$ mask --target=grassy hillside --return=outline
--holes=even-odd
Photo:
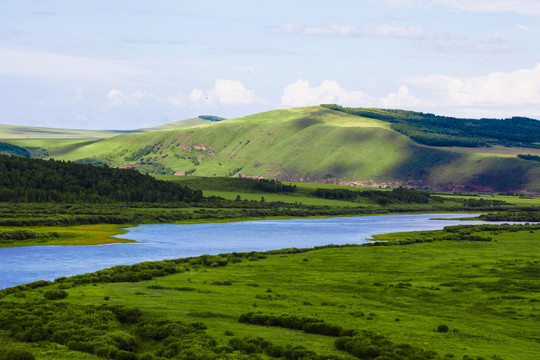
[[[327,108],[360,116],[382,120],[391,123],[392,129],[408,136],[415,141],[422,144],[436,146],[453,146],[476,147],[498,145],[540,148],[540,121],[534,119],[521,117],[514,117],[507,119],[467,119],[435,115],[427,113],[390,109],[354,108],[349,108],[336,105],[321,105]]]
[[[455,151],[450,148],[435,148],[415,143],[406,136],[392,130],[390,123],[375,119],[370,119],[335,111],[321,107],[306,107],[293,109],[277,110],[211,124],[203,127],[187,128],[147,133],[122,135],[77,147],[70,151],[55,154],[56,158],[70,160],[93,157],[115,166],[130,164],[146,164],[151,169],[156,163],[165,166],[164,174],[178,171],[201,176],[246,176],[272,178],[289,181],[308,181],[369,186],[395,187],[401,185],[452,190],[509,191],[514,192],[525,191],[540,192],[540,166],[535,162],[495,153]]]
[[[535,150],[523,149],[513,152],[445,148],[425,146],[414,142],[408,137],[392,129],[393,124],[385,121],[353,115],[316,106],[301,108],[276,110],[221,122],[210,122],[202,126],[121,135],[97,141],[55,143],[34,141],[12,142],[18,145],[41,146],[47,149],[52,157],[65,160],[93,158],[113,166],[132,165],[139,166],[139,170],[156,174],[171,174],[175,172],[203,176],[242,176],[272,178],[288,181],[306,181],[378,187],[396,187],[401,185],[437,189],[467,191],[540,192],[540,166],[538,162],[517,158],[518,153],[536,154]]]
[[[409,245],[325,248],[306,252],[293,250],[279,252],[234,254],[121,266],[91,274],[62,279],[50,284],[39,282],[1,292],[0,352],[5,349],[27,351],[42,359],[68,358],[72,359],[109,358],[135,359],[180,358],[189,351],[203,358],[247,358],[246,354],[256,353],[248,358],[275,359],[278,348],[284,350],[301,346],[319,356],[311,355],[310,359],[354,359],[364,350],[394,359],[402,349],[402,359],[535,359],[540,351],[537,322],[540,284],[538,280],[539,229],[531,226],[518,229],[463,228],[455,231],[393,234],[383,237],[390,240],[429,241]],[[294,319],[313,322],[304,330],[291,328],[283,319]],[[270,320],[274,326],[256,325],[248,312]],[[313,326],[314,321],[325,326]],[[286,359],[300,359],[291,355]]]

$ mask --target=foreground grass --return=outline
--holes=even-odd
[[[206,332],[220,344],[226,344],[232,337],[259,336],[276,344],[302,345],[324,356],[338,355],[344,358],[353,358],[344,352],[336,350],[333,337],[305,333],[301,331],[238,323],[240,315],[254,311],[278,316],[283,314],[314,317],[347,329],[372,330],[382,334],[396,343],[406,343],[422,349],[436,351],[440,357],[450,354],[459,359],[465,356],[504,359],[535,359],[540,353],[540,331],[537,326],[540,313],[540,266],[539,229],[515,232],[474,232],[470,235],[491,236],[492,242],[466,241],[440,241],[397,246],[355,247],[328,248],[304,253],[258,256],[225,266],[211,267],[196,265],[196,260],[178,264],[183,270],[187,266],[192,270],[136,283],[105,283],[71,286],[68,278],[64,283],[16,293],[4,297],[0,302],[32,303],[43,300],[43,293],[52,288],[65,287],[69,295],[64,301],[76,305],[126,305],[140,308],[145,318],[157,320],[164,319],[189,323],[203,322],[207,328]],[[66,358],[81,359],[96,358],[84,353],[70,351],[65,346],[44,342],[27,344],[16,342],[2,331],[0,342],[30,349],[40,359]],[[390,239],[416,238],[424,236],[418,233],[392,234]],[[437,332],[438,325],[446,325],[450,330],[445,333]]]

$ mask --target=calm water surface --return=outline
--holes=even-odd
[[[448,218],[463,217],[465,214],[417,214],[413,215],[393,215],[312,219],[248,221],[242,222],[186,225],[152,224],[129,228],[130,232],[119,237],[140,241],[139,243],[125,243],[90,246],[43,246],[0,248],[0,289],[38,280],[52,280],[61,276],[68,276],[91,272],[121,264],[129,265],[141,262],[195,256],[199,255],[249,251],[260,251],[293,247],[301,248],[332,244],[362,244],[372,235],[391,232],[442,229],[444,226],[469,223],[482,224],[478,221],[430,220],[432,218]]]

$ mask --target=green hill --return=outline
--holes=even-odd
[[[51,151],[46,143],[42,145],[56,159],[73,160],[93,158],[113,166],[136,166],[146,172],[168,174],[176,172],[204,176],[262,177],[290,181],[307,181],[380,187],[415,186],[413,187],[465,191],[540,192],[540,167],[537,162],[519,158],[517,154],[538,154],[538,149],[509,147],[513,152],[496,151],[492,148],[467,148],[433,147],[416,143],[411,138],[392,129],[393,124],[387,121],[355,115],[318,106],[301,108],[276,110],[220,122],[210,122],[208,125],[142,133],[125,134],[97,141],[90,141],[65,147],[60,151]]]
[[[507,119],[464,119],[411,111],[383,109],[357,108],[348,108],[337,105],[321,105],[327,108],[355,115],[382,120],[391,123],[391,128],[407,136],[415,141],[424,145],[439,146],[454,146],[477,147],[497,145],[510,146],[518,146],[536,148],[540,148],[540,121],[533,119],[521,117],[514,117]]]

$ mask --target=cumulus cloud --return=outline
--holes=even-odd
[[[430,106],[434,104],[419,98],[414,95],[406,85],[401,85],[396,92],[391,92],[386,96],[378,99],[378,106],[385,108],[399,107],[403,107],[407,108],[425,106]]]
[[[287,86],[284,90],[281,100],[281,106],[288,107],[317,105],[323,103],[335,103],[346,106],[361,107],[401,108],[422,111],[450,114],[455,116],[490,117],[504,117],[517,115],[538,118],[540,111],[540,63],[529,69],[522,69],[511,72],[493,72],[484,76],[474,77],[458,77],[443,75],[432,75],[404,78],[401,85],[397,89],[384,96],[376,97],[360,90],[346,90],[335,81],[325,80],[318,86],[311,86],[307,80],[300,80]]]
[[[442,75],[434,75],[415,77],[404,79],[407,84],[413,85],[430,91],[438,102],[453,106],[488,105],[516,105],[535,104],[540,107],[540,63],[531,69],[522,69],[512,72],[507,73],[501,72],[494,72],[485,76],[475,77],[454,77]]]
[[[289,84],[285,89],[281,99],[282,106],[304,106],[317,105],[323,103],[337,103],[347,105],[360,103],[370,101],[369,95],[361,91],[348,91],[341,87],[337,82],[324,79],[320,86],[311,87],[308,81],[304,80],[299,80],[293,84]]]
[[[188,105],[205,105],[213,106],[217,105],[228,106],[236,106],[256,104],[269,104],[268,100],[256,96],[254,91],[245,87],[240,81],[221,79],[217,79],[213,88],[205,90],[198,88],[193,88],[187,97],[182,91],[175,94],[157,95],[151,92],[141,90],[137,90],[132,92],[126,92],[116,89],[111,89],[106,95],[108,107],[131,106],[146,106],[167,105],[175,107],[180,107]]]
[[[256,96],[254,91],[246,88],[242,82],[234,80],[224,79],[217,79],[213,88],[205,90],[197,88],[192,90],[189,96],[190,101],[195,104],[202,104],[203,102],[210,105],[219,104],[226,106],[248,105],[256,103],[261,104],[265,104],[269,102],[267,100]]]
[[[540,15],[540,3],[536,0],[492,0],[488,1],[484,0],[383,0],[381,1],[391,5],[400,6],[427,7],[442,6],[450,8],[475,12],[483,12],[496,13],[511,12],[528,15],[532,14],[536,15]],[[371,0],[376,2],[379,0]]]
[[[111,89],[107,94],[107,98],[110,106],[131,105],[138,105],[144,101],[149,102],[153,102],[160,101],[156,95],[139,90],[129,93],[125,93],[117,89]]]
[[[407,86],[401,85],[396,92],[392,92],[382,98],[373,97],[360,90],[354,90],[350,91],[343,88],[335,81],[327,80],[323,80],[320,86],[311,86],[307,80],[298,80],[297,82],[288,85],[284,90],[281,100],[281,105],[287,107],[306,106],[317,105],[325,103],[334,103],[346,106],[352,106],[369,107],[373,106],[380,107],[410,107],[427,104],[413,95]]]

